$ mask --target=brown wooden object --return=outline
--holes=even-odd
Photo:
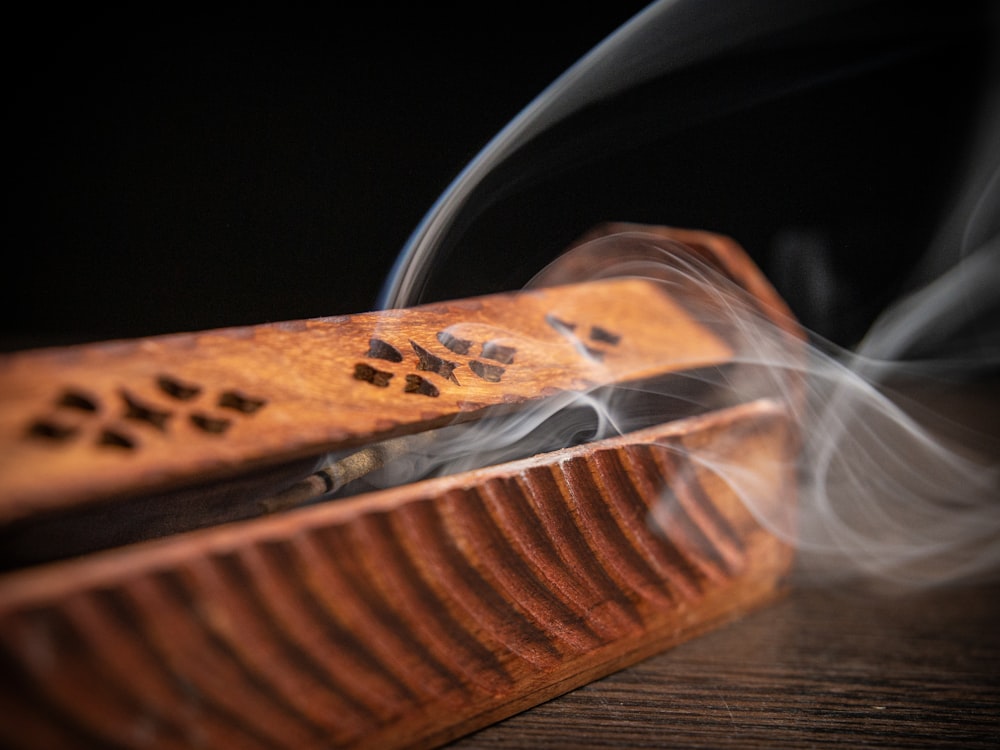
[[[0,361],[1,523],[132,494],[174,488],[190,481],[231,477],[250,467],[301,458],[480,417],[487,410],[517,407],[562,391],[575,391],[727,362],[731,349],[722,339],[695,323],[654,285],[634,279],[487,297],[403,310],[15,354]],[[606,326],[617,343],[600,340],[593,327]]]
[[[795,434],[780,402],[759,400],[532,458],[274,514],[259,499],[312,469],[319,457],[498,413],[518,412],[555,395],[662,379],[672,373],[728,364],[734,348],[725,331],[709,330],[652,281],[613,278],[395,311],[14,354],[0,361],[0,534],[10,570],[0,576],[0,736],[14,747],[433,747],[662,650],[774,598],[791,561],[791,549],[764,529],[725,478],[689,457],[705,447],[738,471],[754,472],[760,501],[793,514]],[[743,254],[727,240],[704,234],[687,245],[733,278],[782,321],[787,312]]]

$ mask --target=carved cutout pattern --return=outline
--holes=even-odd
[[[405,359],[399,348],[390,343],[375,337],[370,338],[366,358],[396,363],[407,362],[408,369],[417,370],[405,374],[402,389],[404,393],[438,398],[441,391],[431,378],[417,373],[430,373],[461,388],[461,383],[455,371],[466,365],[478,379],[499,384],[506,369],[498,364],[482,362],[470,355],[476,342],[458,337],[447,331],[439,331],[435,337],[435,343],[427,346],[440,346],[451,353],[465,357],[465,362],[451,360],[411,339],[407,340],[416,360]],[[353,378],[381,388],[388,388],[395,373],[379,369],[368,363],[360,362],[354,365]],[[516,348],[489,341],[481,343],[480,357],[504,364],[512,364],[516,352]]]
[[[371,358],[375,358],[397,363],[402,362],[403,358],[402,354],[398,349],[387,342],[373,337],[369,343],[369,349],[366,356]]]
[[[618,347],[622,336],[598,325],[590,325],[588,339],[590,343],[583,340],[577,333],[578,325],[574,322],[568,322],[549,313],[545,319],[548,324],[571,343],[584,356],[593,361],[602,362],[610,350],[600,347],[594,344]]]
[[[359,363],[355,365],[354,377],[356,379],[371,383],[379,387],[388,387],[390,381],[394,373],[379,370],[365,363]]]
[[[156,390],[167,403],[162,404],[148,397],[139,397],[135,391],[121,387],[109,402],[104,402],[95,395],[78,388],[68,388],[54,399],[52,412],[33,420],[26,432],[27,437],[51,443],[65,444],[91,433],[94,445],[131,451],[140,448],[144,431],[149,430],[169,435],[176,416],[184,416],[183,409],[178,409],[179,404],[194,404],[205,391],[203,387],[163,373],[155,378]],[[254,414],[266,405],[266,399],[254,397],[233,389],[220,392],[213,406],[246,416]],[[186,414],[187,422],[197,430],[207,435],[223,435],[235,424],[234,419],[200,408]]]
[[[437,376],[457,386],[462,387],[456,372],[465,365],[478,379],[491,383],[501,383],[507,367],[514,363],[517,349],[493,340],[480,342],[480,353],[478,359],[470,354],[477,342],[457,336],[445,329],[436,333],[434,344],[423,345],[411,339],[407,340],[416,358],[415,362],[403,356],[401,349],[386,341],[375,337],[370,338],[366,357],[396,363],[407,362],[408,367]],[[550,313],[545,318],[546,323],[573,344],[581,355],[592,361],[602,361],[612,347],[618,347],[622,336],[599,325],[591,325],[585,342],[577,332],[585,327]],[[395,373],[379,369],[368,363],[360,362],[354,365],[353,378],[383,388],[388,388]],[[433,397],[440,396],[440,389],[430,378],[409,371],[404,377],[403,392]],[[451,360],[427,348],[436,344],[451,353],[465,358],[465,362]]]

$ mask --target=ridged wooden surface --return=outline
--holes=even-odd
[[[784,411],[767,401],[503,466],[421,483],[261,520],[224,526],[0,577],[0,735],[9,747],[395,748],[435,746],[644,658],[772,599],[790,562],[790,548],[766,532],[726,481],[687,456],[707,449],[738,467],[754,467],[760,501],[794,512],[791,442]]]

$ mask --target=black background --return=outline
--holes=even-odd
[[[134,14],[104,11],[29,18],[10,28],[5,66],[7,110],[7,246],[2,343],[10,349],[351,313],[372,309],[390,266],[414,227],[460,169],[546,85],[644,5],[614,2],[574,9],[557,5],[474,4],[458,11],[365,5],[346,14],[265,10],[185,13],[168,7]],[[564,152],[534,181],[498,174],[497,184],[518,186],[490,204],[458,243],[429,296],[437,298],[516,288],[575,237],[601,220],[643,221],[721,231],[743,243],[811,329],[849,346],[877,311],[905,287],[908,273],[929,242],[961,177],[983,82],[977,77],[992,40],[982,33],[986,4],[885,3],[832,27],[817,21],[768,46],[711,61],[575,118],[514,165]],[[784,77],[810,82],[778,97],[744,95]],[[690,125],[657,134],[656,115],[690,110]],[[795,255],[801,245],[820,249],[819,255]]]

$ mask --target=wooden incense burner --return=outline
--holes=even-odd
[[[663,650],[773,599],[791,563],[791,548],[763,528],[726,479],[690,457],[707,444],[738,470],[754,472],[770,503],[793,514],[796,437],[783,403],[760,399],[497,465],[298,507],[297,487],[329,492],[339,480],[333,470],[314,472],[329,454],[367,461],[443,426],[521,413],[558,396],[728,365],[734,354],[730,332],[707,327],[654,282],[619,277],[385,312],[19,353],[0,359],[0,736],[7,747],[403,748],[437,746]],[[715,234],[611,224],[590,236],[636,230],[671,241],[739,286],[792,338],[799,334],[787,310],[737,244]]]

